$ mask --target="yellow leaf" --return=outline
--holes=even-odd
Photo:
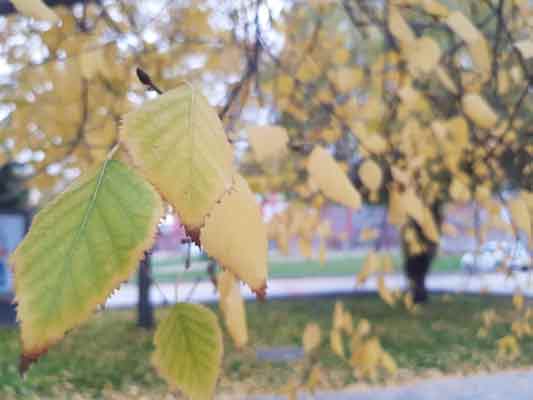
[[[515,42],[514,46],[517,48],[525,59],[528,59],[533,57],[533,40],[524,40],[516,42]]]
[[[513,335],[508,335],[498,340],[497,345],[498,343],[498,357],[513,360],[520,356],[520,348],[517,339]]]
[[[392,273],[394,270],[394,262],[390,254],[386,253],[382,255],[382,271],[385,273]]]
[[[450,195],[455,201],[466,202],[470,200],[471,194],[469,189],[458,177],[454,177],[451,184],[449,189]]]
[[[216,203],[231,186],[234,171],[232,151],[216,112],[199,92],[188,84],[185,84],[143,104],[141,108],[127,114],[124,119],[121,138],[130,152],[134,161],[146,178],[156,186],[168,202],[172,204],[179,215],[181,222],[190,228],[197,229],[203,225],[205,217]]]
[[[366,187],[372,191],[376,191],[381,187],[383,175],[380,167],[373,159],[368,159],[363,162],[359,168],[359,175],[363,183]]]
[[[333,352],[337,355],[342,358],[344,358],[344,348],[340,331],[336,330],[332,330],[330,334],[330,345]]]
[[[256,160],[261,163],[274,159],[279,159],[285,155],[287,151],[288,136],[285,128],[278,126],[257,126],[246,129],[248,132],[249,142],[252,148]]]
[[[29,16],[38,20],[43,20],[48,21],[54,23],[58,23],[60,20],[57,14],[50,8],[41,0],[11,0],[11,1],[18,11],[23,14]]]
[[[404,203],[402,199],[402,195],[398,191],[391,187],[389,190],[388,218],[389,223],[393,224],[397,226],[401,226],[405,221],[407,214]]]
[[[468,44],[474,43],[482,37],[481,33],[479,31],[471,22],[465,15],[458,11],[455,11],[450,13],[446,19],[446,23],[450,28],[455,33]]]
[[[321,338],[321,330],[318,324],[314,323],[308,323],[305,328],[302,341],[303,342],[303,346],[305,353],[310,353],[315,349],[320,346]]]
[[[377,154],[382,154],[386,151],[388,146],[386,141],[381,135],[377,134],[372,134],[360,139],[365,149],[366,149],[372,153]]]
[[[363,284],[367,280],[369,276],[377,271],[379,266],[379,260],[377,255],[374,251],[370,251],[367,255],[364,262],[360,272],[358,273],[357,278],[357,284],[359,285]]]
[[[230,271],[224,270],[218,277],[218,284],[220,296],[219,302],[226,326],[237,348],[240,348],[246,345],[248,341],[248,333],[244,300],[241,295],[238,282]]]
[[[364,77],[364,72],[359,68],[342,67],[328,72],[328,77],[332,82],[338,90],[344,93],[349,92],[353,90],[359,86],[362,81]]]
[[[307,381],[307,387],[311,393],[313,393],[317,387],[322,381],[322,372],[319,366],[315,364],[312,368]]]
[[[320,239],[319,250],[319,262],[321,266],[324,266],[326,262],[327,252],[327,248],[325,239]]]
[[[421,0],[420,3],[424,10],[427,13],[437,17],[444,17],[448,16],[449,12],[448,8],[447,7],[436,0]]]
[[[398,371],[398,368],[396,362],[388,352],[382,351],[381,356],[381,364],[387,373],[392,376],[396,375]]]
[[[498,121],[498,116],[491,107],[480,95],[474,93],[470,93],[463,96],[462,103],[465,114],[477,125],[482,128],[487,129],[494,128]]]
[[[455,225],[445,222],[442,226],[442,231],[445,235],[449,236],[454,237],[458,236],[459,232]]]
[[[334,308],[333,321],[333,329],[336,330],[341,330],[344,324],[343,319],[344,321],[344,307],[342,302],[340,301],[336,301]]]
[[[440,233],[432,215],[431,211],[426,207],[424,207],[424,216],[421,225],[422,231],[425,237],[430,240],[434,242],[438,242],[440,237]]]
[[[223,348],[222,335],[216,315],[209,309],[203,306],[189,303],[177,303],[158,325],[154,337],[155,350],[152,357],[152,363],[162,377],[175,389],[179,389],[192,400],[205,400],[213,397],[222,359]]]
[[[258,295],[263,295],[266,288],[267,268],[267,235],[266,226],[263,222],[260,210],[255,198],[244,179],[238,174],[232,189],[222,197],[219,203],[214,206],[205,221],[205,225],[200,232],[200,240],[204,249],[210,256],[215,258],[223,268],[227,268],[237,277],[249,285]]]
[[[324,195],[339,203],[352,208],[359,208],[361,204],[361,197],[339,165],[325,149],[317,146],[312,152],[308,161],[307,168],[311,180],[317,185]]]
[[[342,324],[341,329],[348,334],[352,334],[353,330],[353,320],[352,316],[348,311],[344,311],[343,313]]]
[[[367,377],[374,380],[377,376],[378,370],[382,356],[382,348],[377,337],[372,337],[364,342],[352,355],[351,360],[351,364],[362,377]]]
[[[458,92],[459,92],[455,83],[448,74],[445,69],[439,66],[438,65],[435,71],[437,76],[437,77],[443,86],[449,91],[454,94],[458,94]]]
[[[305,237],[300,237],[298,240],[298,245],[300,253],[303,257],[307,259],[311,259],[312,257],[312,244],[310,239]]]
[[[349,61],[350,54],[349,50],[345,48],[338,48],[335,52],[333,58],[334,63],[337,64],[345,64]]]
[[[84,46],[79,56],[80,62],[80,70],[83,77],[87,79],[91,79],[95,77],[102,69],[105,69],[105,61],[103,51],[101,47],[93,48],[90,47],[101,46],[96,42],[90,42],[88,45]]]
[[[385,283],[384,275],[380,275],[378,279],[378,293],[382,300],[390,306],[394,306],[396,302],[396,300],[393,294],[387,287]]]
[[[399,43],[400,47],[405,50],[411,46],[415,42],[416,38],[415,34],[400,13],[397,7],[391,5],[389,12],[389,27],[392,34],[396,39]]]
[[[519,311],[523,310],[524,306],[524,297],[522,293],[519,290],[515,292],[515,293],[512,300],[513,302],[514,307]]]
[[[358,324],[356,330],[357,335],[362,338],[366,336],[370,333],[371,329],[371,325],[367,319],[361,319]]]
[[[478,40],[469,45],[468,48],[474,64],[476,68],[481,74],[481,82],[484,82],[489,79],[490,75],[491,67],[491,59],[489,47],[487,42],[484,37],[481,36]]]
[[[440,59],[441,51],[439,46],[436,41],[429,37],[422,37],[414,42],[406,51],[406,57],[410,72],[415,76],[419,74],[428,74],[436,68]]]
[[[373,228],[363,228],[361,231],[359,236],[360,240],[365,241],[375,240],[379,235],[379,231],[377,229]]]

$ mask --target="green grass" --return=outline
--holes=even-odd
[[[496,356],[496,340],[509,333],[509,321],[516,317],[510,299],[469,296],[457,296],[448,301],[439,295],[415,317],[400,308],[392,309],[374,296],[355,296],[341,298],[356,321],[363,316],[371,322],[374,334],[379,336],[383,346],[396,360],[400,368],[400,381],[430,374],[471,372],[533,365],[533,337],[521,340],[521,357],[515,361],[499,361]],[[16,329],[0,329],[0,399],[50,398],[56,399],[69,398],[75,393],[82,393],[85,398],[103,398],[103,394],[111,391],[127,393],[138,391],[149,394],[147,398],[162,398],[166,387],[150,367],[149,359],[152,348],[152,333],[135,327],[135,313],[131,311],[106,311],[98,314],[84,327],[76,330],[31,368],[25,380],[20,379],[17,373],[17,359],[19,351],[18,333]],[[302,332],[307,322],[314,321],[322,327],[324,339],[317,355],[325,372],[324,389],[335,389],[355,382],[353,375],[345,362],[333,355],[329,349],[328,336],[335,299],[316,298],[309,300],[284,300],[247,304],[251,345],[246,350],[236,351],[226,336],[223,372],[218,388],[218,392],[245,394],[277,391],[291,379],[301,374],[305,361],[272,363],[255,359],[255,348],[271,346],[299,346]],[[494,308],[500,316],[500,323],[493,328],[487,338],[481,339],[475,336],[481,324],[480,313],[488,307]],[[157,310],[158,319],[163,317],[167,310]],[[138,397],[126,395],[125,399]]]
[[[269,267],[269,278],[291,278],[308,277],[331,276],[354,276],[361,268],[364,261],[364,257],[352,257],[350,258],[341,258],[328,260],[323,266],[316,260],[290,261],[282,261],[270,262]],[[178,276],[181,281],[189,281],[199,279],[208,279],[205,270],[183,271],[183,262],[181,258],[177,258],[154,264],[153,269],[153,275],[156,281],[160,283],[165,282],[175,282]],[[437,272],[452,272],[458,270],[460,257],[455,255],[442,255],[435,260],[432,267],[432,271]],[[401,257],[397,256],[393,258],[398,270],[401,270]]]

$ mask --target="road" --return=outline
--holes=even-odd
[[[326,393],[318,393],[313,396],[306,394],[301,394],[298,400],[412,400],[529,400],[533,398],[531,390],[533,386],[533,371],[512,371],[493,374],[476,375],[467,377],[457,377],[441,378],[425,380],[402,386],[386,388],[348,390]],[[281,400],[286,398],[278,396],[258,396],[251,399],[256,400]]]
[[[533,275],[528,272],[516,272],[509,278],[500,273],[495,273],[471,276],[460,273],[438,273],[430,275],[427,280],[427,288],[432,291],[442,291],[454,293],[478,293],[482,292],[499,295],[509,295],[514,293],[516,289],[520,288],[525,297],[533,297]],[[325,295],[372,292],[377,290],[377,281],[376,277],[368,279],[362,286],[356,286],[356,281],[355,277],[319,277],[274,279],[268,281],[267,295],[269,299],[292,297],[303,297],[315,295]],[[217,301],[218,297],[210,281],[201,281],[197,282],[184,282],[179,284],[165,283],[152,286],[150,295],[154,304],[159,305],[184,301],[199,303]],[[135,305],[137,301],[137,288],[135,284],[128,283],[124,285],[107,300],[106,307],[129,307]],[[386,286],[391,289],[404,289],[406,285],[406,278],[401,274],[386,276]],[[240,289],[245,299],[253,299],[254,295],[244,284]]]

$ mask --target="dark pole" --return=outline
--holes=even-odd
[[[140,263],[138,274],[138,287],[139,291],[138,306],[138,320],[137,325],[142,328],[149,329],[153,328],[154,324],[153,307],[149,297],[151,281],[150,258],[151,252],[147,251]]]

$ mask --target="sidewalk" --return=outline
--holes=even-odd
[[[533,277],[530,272],[517,272],[511,277],[506,277],[500,273],[495,273],[471,276],[460,273],[442,273],[430,275],[427,280],[427,286],[430,291],[442,291],[454,293],[478,293],[482,292],[498,295],[512,295],[516,288],[520,288],[525,297],[533,297]],[[355,293],[365,293],[377,291],[377,281],[375,277],[368,279],[362,286],[356,286],[356,278],[352,277],[326,277],[292,278],[275,279],[268,281],[267,299],[314,296]],[[183,301],[199,303],[217,301],[218,297],[211,282],[206,281],[197,282],[183,282],[178,285],[170,283],[152,285],[150,296],[154,304],[161,305]],[[106,307],[130,307],[135,305],[137,301],[137,286],[133,284],[125,284],[107,300]],[[389,289],[405,289],[407,285],[406,278],[401,274],[386,276],[386,284]],[[246,299],[255,299],[254,295],[247,286],[242,285],[241,292]]]
[[[478,375],[466,377],[455,377],[424,380],[411,384],[396,387],[354,390],[345,390],[337,392],[323,393],[318,393],[313,396],[309,394],[301,394],[298,400],[412,400],[531,400],[533,387],[533,371],[513,371],[492,374]],[[275,396],[257,396],[252,400],[281,400],[285,397]]]

